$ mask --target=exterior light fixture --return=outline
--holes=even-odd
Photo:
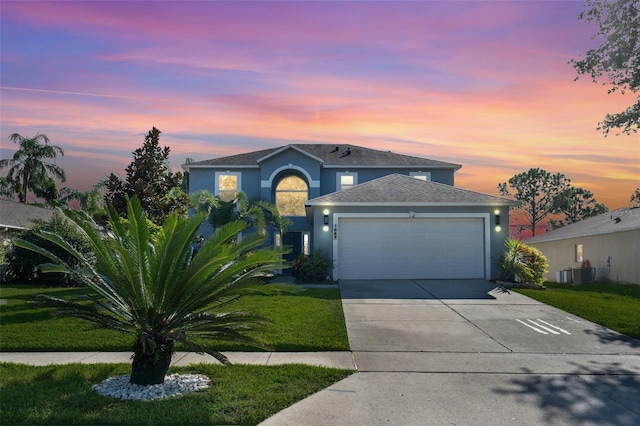
[[[324,225],[323,228],[323,230],[324,232],[328,232],[330,228],[329,227],[328,225]]]
[[[495,225],[498,226],[500,225],[500,216],[501,215],[497,214],[495,216]]]
[[[501,227],[500,226],[496,226],[495,229],[496,232],[500,232],[501,231]]]
[[[328,209],[325,209],[323,212],[323,219],[325,227],[328,227],[329,223],[329,213],[330,213]]]

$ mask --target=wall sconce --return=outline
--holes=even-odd
[[[495,225],[498,226],[500,225],[500,216],[501,215],[497,214],[495,216]]]
[[[323,212],[323,220],[324,225],[329,225],[329,215],[330,211],[327,209],[326,208]]]

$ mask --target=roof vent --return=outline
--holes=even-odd
[[[616,224],[621,222],[621,218],[620,217],[616,217],[614,220]]]
[[[351,149],[349,148],[347,148],[345,152],[343,152],[342,156],[341,154],[341,158],[346,157],[350,155],[351,155]]]
[[[339,151],[339,147],[337,145],[334,150],[329,153],[334,153]]]

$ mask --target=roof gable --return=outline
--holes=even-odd
[[[326,167],[354,168],[363,167],[380,167],[393,168],[414,167],[458,169],[462,166],[458,164],[450,163],[419,157],[393,153],[389,151],[376,150],[354,145],[344,144],[292,144],[284,146],[230,156],[196,162],[182,166],[186,169],[206,167],[258,167],[259,163],[289,149],[294,149],[320,162]]]
[[[584,219],[578,222],[564,226],[554,230],[545,232],[541,235],[528,239],[526,243],[535,243],[599,235],[636,230],[640,230],[640,208],[620,208],[600,215]]]
[[[270,158],[274,157],[283,152],[289,150],[294,150],[319,162],[319,163],[323,163],[325,161],[321,158],[317,157],[302,149],[295,145],[288,145],[283,147],[279,148],[260,158],[256,160],[259,164],[263,162]]]
[[[444,184],[416,179],[407,175],[391,174],[380,178],[366,182],[345,190],[329,194],[307,201],[306,206],[323,205],[442,205],[494,205],[517,206],[517,202],[503,197],[495,196],[467,190]]]
[[[54,210],[40,207],[33,205],[6,200],[0,200],[0,205],[2,213],[0,216],[0,227],[15,229],[29,229],[39,221],[49,221],[53,215]]]

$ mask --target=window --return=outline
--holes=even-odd
[[[357,173],[348,172],[337,173],[337,177],[336,190],[339,191],[349,189],[357,184]]]
[[[582,262],[584,261],[583,252],[583,245],[581,244],[576,244],[575,247],[575,261],[578,262]]]
[[[310,233],[308,232],[304,232],[303,234],[303,238],[302,251],[304,255],[309,256],[310,254]]]
[[[216,172],[216,183],[215,194],[223,201],[230,201],[234,199],[237,193],[240,189],[240,173],[224,172]]]
[[[301,178],[294,175],[289,175],[280,180],[276,188],[276,207],[281,216],[305,216],[306,212],[305,207],[305,203],[308,198],[308,184]]]
[[[426,181],[430,181],[431,179],[431,173],[429,172],[423,172],[419,171],[421,172],[411,172],[410,175],[412,177],[421,180]]]

